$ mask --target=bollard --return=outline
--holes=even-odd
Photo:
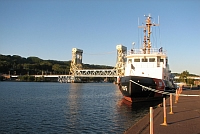
[[[150,134],[153,134],[153,107],[150,107]]]
[[[178,101],[178,91],[176,89],[176,96],[175,103],[179,102]]]
[[[168,114],[173,114],[172,105],[172,94],[170,92],[170,113]]]
[[[164,118],[164,122],[160,125],[167,126],[166,115],[166,107],[165,98],[163,98],[163,106]]]
[[[180,88],[180,93],[179,94],[183,93],[182,92],[182,89],[183,85],[181,85]]]

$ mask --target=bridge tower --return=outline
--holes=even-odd
[[[117,62],[115,67],[117,71],[117,75],[120,76],[124,76],[125,72],[125,68],[126,60],[127,47],[124,46],[120,44],[121,45],[117,45],[116,47],[117,51]]]
[[[73,76],[75,74],[76,70],[81,70],[82,68],[82,56],[83,50],[75,48],[72,48],[72,57],[70,69],[70,72]]]

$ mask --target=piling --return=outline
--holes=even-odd
[[[150,134],[153,134],[153,107],[150,107]]]
[[[160,125],[167,126],[167,122],[166,119],[167,121],[166,116],[166,102],[164,97],[163,100],[163,108],[164,118],[164,122]]]
[[[175,103],[179,102],[178,101],[178,91],[176,89],[176,92]]]
[[[170,110],[169,114],[173,114],[173,111],[172,106],[173,108],[172,104],[173,106],[172,101],[173,97],[172,99],[172,94],[170,94]]]

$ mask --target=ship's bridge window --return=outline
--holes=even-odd
[[[164,63],[164,59],[159,59],[161,60],[159,61]]]
[[[146,58],[142,59],[142,62],[148,62],[148,60],[149,59]]]
[[[149,58],[149,62],[155,62],[155,58]]]
[[[140,59],[134,59],[134,62],[140,62]]]

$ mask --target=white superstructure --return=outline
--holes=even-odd
[[[152,49],[151,47],[150,52],[151,53],[145,54],[143,53],[142,49],[133,49],[129,51],[128,50],[127,57],[126,55],[127,60],[125,68],[125,76],[138,76],[149,77],[153,78],[164,79],[168,80],[170,71],[169,68],[168,59],[165,51],[162,50],[162,48],[158,49]]]
[[[162,47],[160,48],[152,48],[151,45],[150,36],[152,32],[151,33],[151,28],[152,26],[156,26],[160,25],[158,24],[151,23],[151,18],[153,18],[149,15],[150,16],[145,16],[146,18],[146,24],[138,27],[145,29],[143,30],[144,34],[143,47],[142,49],[131,49],[131,50],[127,52],[126,58],[127,60],[125,66],[125,76],[136,76],[149,77],[153,78],[169,80],[170,78],[170,72],[169,68],[168,59],[166,52],[167,51],[164,51]]]

